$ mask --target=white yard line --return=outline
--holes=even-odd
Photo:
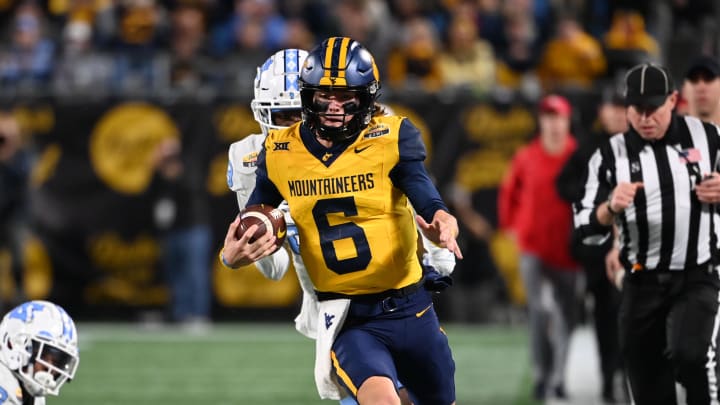
[[[566,387],[569,398],[568,402],[555,399],[546,400],[546,405],[603,405],[604,403],[601,398],[601,384],[600,369],[594,330],[589,326],[582,326],[573,333],[570,344],[570,350],[566,372]]]
[[[572,404],[583,404],[587,405],[602,404],[601,397],[601,384],[600,369],[596,341],[593,328],[587,326],[583,326],[575,331],[572,337],[570,347],[570,353],[568,357],[568,364],[566,374],[567,390]]]

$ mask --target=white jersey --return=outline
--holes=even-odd
[[[23,405],[22,391],[19,380],[16,377],[4,364],[0,364],[0,405]],[[36,405],[45,405],[45,397],[35,397],[31,404]]]
[[[229,152],[228,185],[236,194],[240,210],[244,208],[255,186],[256,180],[255,174],[257,157],[263,146],[265,135],[261,134],[252,134],[241,140],[230,145]],[[303,292],[303,300],[300,312],[295,319],[295,326],[298,331],[309,338],[315,339],[317,335],[317,318],[319,310],[314,291],[314,287],[308,275],[304,264],[298,250],[294,249],[290,242],[291,238],[297,238],[297,232],[294,228],[294,222],[290,216],[287,204],[283,203],[279,208],[283,210],[288,228],[287,240],[289,244],[294,267]],[[280,249],[273,254],[256,262],[258,269],[268,278],[277,280],[283,277],[289,268],[289,259],[287,250]]]

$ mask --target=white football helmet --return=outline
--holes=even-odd
[[[0,361],[12,371],[31,395],[41,397],[48,395],[58,395],[62,385],[74,377],[79,361],[77,331],[74,322],[64,309],[57,305],[47,301],[36,300],[23,303],[6,314],[0,324]]]
[[[272,114],[296,114],[298,122],[300,118],[301,104],[298,79],[300,74],[300,70],[308,54],[305,50],[289,48],[279,51],[270,57],[258,68],[254,83],[254,98],[250,104],[256,121],[260,124],[263,134],[267,135],[269,129],[281,129],[287,126],[274,122]]]

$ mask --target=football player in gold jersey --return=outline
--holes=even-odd
[[[329,330],[331,349],[328,358],[336,376],[336,382],[357,398],[360,404],[400,404],[394,381],[402,380],[418,403],[451,405],[455,401],[454,364],[448,343],[432,307],[431,293],[424,288],[423,268],[417,256],[416,218],[425,237],[463,258],[456,241],[458,228],[456,219],[450,214],[424,168],[425,150],[419,131],[407,118],[395,116],[373,116],[379,88],[378,70],[370,52],[351,38],[333,37],[324,41],[308,55],[300,75],[303,121],[286,129],[271,131],[257,160],[256,186],[247,204],[267,204],[275,206],[286,199],[302,240],[300,251],[319,299],[324,306],[325,329]],[[251,260],[257,260],[271,253],[274,236],[270,232],[253,243],[256,254],[246,256]],[[253,227],[237,243],[247,243]],[[415,219],[408,198],[419,214]]]

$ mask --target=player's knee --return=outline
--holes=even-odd
[[[401,405],[401,401],[396,391],[393,381],[389,377],[374,376],[367,379],[359,388],[357,394],[357,400],[360,405]]]
[[[392,393],[385,393],[381,394],[375,394],[367,396],[358,397],[358,401],[359,405],[401,405],[400,398],[396,394]]]

